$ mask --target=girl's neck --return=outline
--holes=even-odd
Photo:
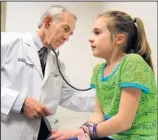
[[[111,61],[107,61],[106,66],[106,68],[104,70],[104,77],[105,77],[109,76],[112,72],[117,66],[117,64],[118,66],[121,60],[126,54],[124,53],[117,53],[120,55],[116,55],[112,57],[110,58],[112,59],[108,59]]]
[[[122,58],[123,57],[127,54],[123,52],[118,52],[114,54],[114,52],[111,57],[108,57],[110,58],[106,60],[107,64],[107,66],[116,65]]]

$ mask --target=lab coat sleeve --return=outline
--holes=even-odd
[[[2,80],[1,87],[1,120],[6,121],[7,121],[9,117],[11,112],[20,112],[24,101],[26,97],[25,96],[21,94],[17,91],[11,88],[10,89],[10,85],[12,85],[12,83],[6,75],[4,67],[5,57],[6,59],[8,52],[9,54],[12,46],[13,48],[12,44],[16,41],[18,40],[14,39],[11,39],[11,37],[9,33],[1,33],[1,76]]]
[[[95,89],[94,89],[87,91],[78,91],[74,90],[70,87],[63,81],[62,90],[61,98],[60,102],[60,106],[61,106],[70,110],[76,111],[79,112],[93,112],[95,107]],[[65,68],[64,64],[62,64],[61,69],[64,76],[68,81],[68,78],[65,73]]]

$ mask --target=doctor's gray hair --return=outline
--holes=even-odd
[[[55,6],[52,6],[48,9],[46,11],[41,17],[39,23],[38,24],[38,28],[41,28],[42,25],[45,18],[45,17],[50,16],[54,19],[56,20],[59,15],[65,11],[67,11],[73,15],[71,16],[75,17],[73,18],[77,20],[77,17],[66,8],[62,6],[58,5],[53,5]]]

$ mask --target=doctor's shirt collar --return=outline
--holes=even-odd
[[[40,38],[35,31],[34,33],[33,31],[33,38],[35,45],[36,43],[37,51],[39,51],[43,46],[43,44]]]

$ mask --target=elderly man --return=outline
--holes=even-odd
[[[48,129],[44,120],[46,116],[50,116],[55,114],[58,104],[66,108],[76,111],[92,111],[94,107],[94,98],[95,94],[91,92],[87,93],[85,91],[85,96],[82,94],[78,94],[63,81],[58,71],[54,55],[51,50],[54,49],[54,50],[58,48],[67,41],[74,31],[77,19],[75,15],[65,8],[61,6],[51,6],[43,15],[40,20],[38,28],[36,32],[18,33],[2,33],[1,42],[1,90],[1,124],[2,128],[1,131],[1,135],[2,140],[45,140],[50,133]],[[61,70],[65,77],[65,69],[64,64],[60,62]]]

